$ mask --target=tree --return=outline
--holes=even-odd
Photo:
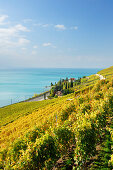
[[[66,81],[68,81],[68,77],[66,77]]]
[[[65,89],[69,88],[67,86],[67,80],[65,84]]]
[[[53,83],[51,81],[51,86],[53,86]]]
[[[71,78],[71,82],[70,87],[73,87],[73,80]]]

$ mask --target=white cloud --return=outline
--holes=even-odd
[[[56,46],[49,42],[47,43],[43,43],[42,46],[47,47],[51,47],[55,49],[56,48],[58,48]]]
[[[30,40],[23,38],[19,38],[18,41],[19,46],[20,45],[24,45],[29,43],[30,41]]]
[[[50,43],[43,43],[43,46],[46,47],[53,45]]]
[[[56,25],[55,24],[55,28],[62,30],[65,30],[67,28],[63,25],[58,25],[60,24]]]
[[[0,50],[4,48],[6,49],[9,48],[13,48],[22,46],[26,46],[29,42],[30,44],[30,40],[23,38],[19,38],[17,39],[13,39],[15,40],[9,39],[0,39]]]
[[[24,26],[20,24],[14,26],[15,31],[19,31],[28,32],[31,30],[29,30]]]
[[[2,51],[2,48],[12,48],[10,47],[14,48],[12,47],[22,46],[27,44],[30,42],[26,37],[25,39],[25,35],[23,35],[24,32],[28,32],[31,30],[27,30],[29,29],[21,24],[17,24],[12,26],[10,26],[7,24],[7,27],[5,24],[6,24],[5,20],[8,18],[8,15],[3,15],[1,16],[0,17],[0,25],[5,25],[5,26],[6,27],[1,27],[0,30],[0,46]],[[8,23],[10,22],[7,22]]]
[[[16,25],[12,27],[4,28],[0,28],[0,37],[6,37],[4,38],[8,37],[6,38],[13,36],[13,37],[17,36],[18,33],[23,32],[28,32],[29,30],[24,26],[20,24],[19,24],[17,25]]]
[[[64,30],[69,29],[74,30],[78,30],[78,26],[72,26],[71,28],[71,25],[68,29],[65,25],[61,24],[56,24],[58,25],[50,24],[44,24],[40,23],[36,23],[32,25],[40,27],[42,28],[46,28],[49,27],[49,28],[53,27],[57,29],[58,30]]]
[[[75,27],[71,27],[71,29],[78,30],[78,26],[73,26]]]
[[[8,15],[0,15],[0,25],[5,25],[7,23],[3,22],[8,18]]]
[[[39,47],[36,45],[34,45],[33,48],[36,49]]]

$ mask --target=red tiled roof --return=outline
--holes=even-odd
[[[75,78],[70,78],[70,80],[75,80]]]

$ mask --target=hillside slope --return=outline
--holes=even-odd
[[[105,78],[109,78],[113,76],[113,66],[110,67],[106,69],[104,69],[98,72],[98,74],[100,74],[104,76]]]
[[[108,69],[103,71],[104,72],[104,76],[109,75],[109,77],[105,80],[100,80],[97,76],[93,75],[86,78],[82,79],[82,85],[75,87],[75,93],[62,97],[55,99],[39,102],[32,102],[27,105],[27,103],[23,105],[23,115],[22,112],[22,108],[18,109],[21,104],[15,104],[14,107],[15,108],[12,113],[14,115],[8,117],[8,112],[10,113],[10,106],[4,108],[0,113],[2,115],[3,112],[7,113],[4,116],[3,121],[1,121],[0,137],[1,155],[1,169],[44,169],[46,166],[46,169],[52,169],[54,166],[54,169],[78,169],[76,168],[83,169],[105,169],[103,168],[112,169],[113,167],[113,82],[112,75],[113,74],[108,74]],[[110,70],[110,73],[113,71],[113,66]]]

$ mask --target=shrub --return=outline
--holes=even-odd
[[[103,93],[101,92],[96,93],[94,95],[94,99],[99,100],[101,98],[103,98]]]
[[[68,149],[70,145],[71,146],[74,142],[75,144],[75,138],[74,134],[71,130],[66,127],[57,127],[59,128],[55,129],[55,134],[57,139],[60,146],[61,153],[65,154],[63,153],[67,152],[67,147]]]
[[[66,109],[62,111],[61,116],[61,120],[63,121],[67,120],[70,114],[74,111],[75,111],[75,106],[76,105],[72,104],[70,105],[66,108]]]
[[[54,162],[56,160],[57,156],[57,148],[55,140],[56,139],[51,136],[48,135],[50,134],[47,134],[45,135],[38,140],[36,142],[36,146],[34,147],[33,156],[33,161],[35,165],[35,169],[36,167],[40,168],[39,167],[41,168],[45,166],[45,162],[47,166],[47,161],[50,161],[48,162],[52,161]]]
[[[84,130],[79,130],[77,140],[77,146],[75,150],[75,158],[74,158],[76,162],[76,165],[77,163],[79,167],[80,163],[82,167],[82,164],[84,168],[86,161],[90,156],[94,155],[96,147],[96,135],[94,127],[92,126],[91,128],[85,127]]]
[[[33,97],[34,98],[38,96],[38,94],[34,94]]]
[[[22,139],[17,139],[13,144],[12,149],[9,153],[9,156],[11,154],[12,161],[17,161],[18,160],[20,155],[21,155],[21,150],[24,150],[24,152],[27,148],[27,143]]]
[[[84,102],[84,98],[83,97],[79,97],[78,101],[80,105],[81,104]]]
[[[35,142],[37,137],[41,137],[42,133],[44,133],[41,129],[37,128],[35,128],[35,129],[31,131],[26,134],[26,138],[28,139],[28,142]]]
[[[92,106],[88,103],[85,103],[81,104],[80,108],[82,113],[86,114],[84,113],[90,111],[91,107]]]

